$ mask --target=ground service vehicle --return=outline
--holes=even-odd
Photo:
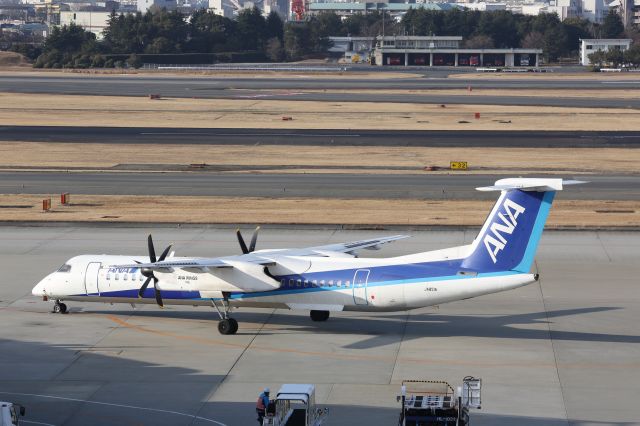
[[[328,409],[322,409],[315,406],[315,386],[311,384],[283,384],[277,394],[275,401],[270,402],[263,420],[263,426],[319,426],[325,421],[328,415]]]
[[[20,425],[19,418],[25,416],[25,407],[20,405],[9,402],[0,401],[0,426],[15,426]]]
[[[407,380],[402,382],[401,393],[397,398],[401,405],[401,411],[398,423],[399,426],[469,426],[469,408],[481,408],[481,380],[468,376],[463,379],[463,386],[458,388],[455,392],[449,383],[442,381],[427,381]]]

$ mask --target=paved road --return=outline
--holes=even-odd
[[[296,90],[315,90],[366,89],[383,90],[396,89],[409,90],[432,89],[465,89],[470,85],[475,88],[524,90],[548,88],[557,89],[640,89],[640,78],[628,80],[609,79],[596,81],[585,79],[551,79],[542,77],[518,80],[429,78],[428,74],[422,78],[394,79],[372,79],[360,80],[335,76],[331,78],[267,78],[263,79],[249,78],[222,78],[211,76],[162,77],[143,75],[112,76],[68,75],[37,76],[27,75],[0,75],[0,92],[78,94],[141,96],[157,93],[170,97],[237,98],[264,98],[297,100],[347,101],[351,100],[379,102],[458,103],[481,103],[515,105],[594,106],[590,99],[569,98],[513,97],[481,97],[434,95],[345,94],[325,93],[305,94],[297,93]],[[598,106],[609,107],[638,108],[640,103],[639,99],[619,100],[598,100]]]
[[[90,142],[169,144],[181,143],[186,144],[245,144],[249,145],[262,144],[310,145],[389,146],[481,147],[640,147],[640,132],[594,132],[500,131],[461,131],[333,130],[290,130],[244,129],[162,128],[133,127],[129,128],[104,127],[40,126],[1,126],[0,131],[0,140],[6,141],[65,142],[92,143]]]
[[[108,172],[92,173],[40,172],[0,172],[0,194],[27,193],[31,194],[68,192],[80,194],[175,195],[214,196],[275,197],[381,198],[389,199],[495,199],[495,194],[474,191],[475,187],[489,185],[505,175],[460,175],[456,176],[419,174],[411,175],[320,174],[232,174],[201,172],[181,173],[114,173]],[[563,195],[563,199],[594,199],[639,200],[640,176],[579,176],[574,178],[590,180],[590,184],[572,188]]]
[[[0,322],[4,328],[0,340],[0,399],[21,402],[27,407],[28,422],[58,426],[111,425],[201,426],[212,425],[245,426],[255,424],[255,398],[265,385],[277,391],[281,383],[316,383],[317,403],[330,409],[328,425],[397,425],[398,415],[397,396],[402,380],[446,380],[456,387],[467,374],[483,378],[483,409],[472,413],[473,426],[500,426],[635,425],[640,417],[640,405],[636,403],[640,371],[638,367],[640,300],[640,235],[636,233],[582,232],[544,232],[536,264],[541,280],[521,289],[414,311],[382,314],[336,313],[325,323],[310,322],[306,311],[243,309],[233,313],[241,326],[236,336],[220,336],[216,331],[217,318],[214,309],[170,306],[166,308],[69,302],[69,315],[50,315],[50,305],[30,295],[31,286],[70,257],[83,253],[145,253],[147,228],[0,227]],[[220,255],[239,252],[233,231],[207,228],[161,229],[153,232],[158,247],[174,241],[178,255]],[[265,228],[258,243],[258,248],[315,245],[374,237],[379,232],[275,230]],[[475,232],[411,232],[413,238],[385,246],[380,252],[364,251],[363,256],[393,256],[469,243]]]

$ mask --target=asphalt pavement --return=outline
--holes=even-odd
[[[433,200],[470,199],[495,199],[495,194],[477,191],[475,187],[491,185],[495,181],[510,175],[440,175],[423,172],[416,174],[345,174],[307,173],[303,174],[190,172],[186,173],[85,172],[79,173],[61,171],[47,172],[0,172],[0,194],[52,194],[68,192],[76,194],[123,195],[157,195],[255,197],[287,198],[292,197],[362,199],[426,199]],[[578,174],[574,176],[561,176],[566,179],[575,179],[591,181],[588,185],[581,185],[563,194],[563,199],[600,200],[639,200],[640,175],[603,176]],[[541,173],[535,177],[545,176]]]
[[[106,127],[54,126],[7,126],[0,126],[0,141],[14,141],[92,143],[180,144],[245,145],[267,144],[288,145],[407,146],[451,147],[551,147],[574,148],[613,147],[640,147],[640,132],[618,131],[587,132],[561,131],[439,131],[363,130],[315,129],[311,130],[293,129],[191,128]]]
[[[472,426],[627,426],[639,424],[640,406],[636,402],[640,373],[639,294],[640,236],[633,232],[544,232],[535,261],[540,280],[520,289],[408,312],[370,314],[354,312],[333,313],[327,322],[311,322],[307,311],[241,309],[233,312],[240,325],[238,335],[222,336],[217,333],[217,315],[212,308],[137,306],[70,302],[68,315],[50,314],[51,304],[30,295],[32,286],[71,257],[82,253],[145,254],[148,228],[52,227],[0,227],[0,320],[3,330],[0,340],[0,399],[21,403],[27,407],[26,425],[81,426],[143,425],[168,426],[243,426],[255,424],[255,399],[266,385],[276,393],[282,383],[314,383],[317,387],[316,402],[330,411],[326,426],[357,425],[396,426],[400,409],[396,400],[402,380],[446,380],[456,388],[467,374],[482,378],[482,409],[471,412]],[[240,252],[233,231],[205,228],[159,229],[153,232],[158,247],[174,241],[178,255],[217,256]],[[298,247],[359,240],[384,235],[377,232],[267,229],[261,233],[258,248]],[[362,256],[395,256],[470,243],[477,231],[437,231],[411,232],[412,238],[384,246],[379,252],[364,251]]]
[[[442,78],[440,73],[435,77],[430,77],[428,71],[422,78],[381,78],[369,79],[345,78],[336,75],[329,78],[242,78],[224,78],[213,76],[156,76],[147,74],[129,75],[30,75],[26,73],[19,75],[0,75],[0,92],[132,96],[146,96],[150,94],[159,94],[169,97],[190,97],[236,99],[247,98],[330,101],[345,101],[433,103],[454,103],[522,105],[541,105],[579,107],[591,106],[631,108],[640,108],[639,99],[603,99],[596,102],[589,98],[560,97],[556,98],[513,96],[506,97],[498,96],[431,95],[409,94],[404,95],[348,93],[324,93],[323,90],[410,90],[433,89],[463,89],[471,88],[524,90],[529,89],[594,89],[598,90],[619,89],[640,89],[640,77],[623,80],[614,78],[595,80],[577,77],[573,79],[556,79],[543,76],[520,79],[494,79]],[[295,92],[299,90],[318,90],[322,92],[312,94]]]

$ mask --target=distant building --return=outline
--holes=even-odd
[[[374,39],[365,37],[339,37],[331,38],[334,43],[333,49],[345,52],[345,60],[349,62],[365,62],[367,58],[372,58],[376,65],[417,66],[496,67],[537,67],[542,50],[538,49],[467,49],[461,48],[462,37],[458,36],[379,36]],[[373,47],[373,51],[366,50]]]
[[[622,18],[625,28],[628,28],[632,25],[640,25],[640,0],[620,0],[620,15]]]
[[[60,25],[68,25],[73,23],[95,34],[97,39],[102,39],[104,30],[107,26],[111,13],[108,11],[60,11]]]
[[[308,3],[308,8],[306,9],[309,14],[314,15],[323,12],[333,12],[339,15],[346,16],[359,13],[363,14],[374,11],[385,11],[393,16],[399,17],[403,15],[410,9],[420,9],[444,11],[464,6],[452,3],[415,2],[415,0],[404,2],[395,2],[387,0],[382,2],[362,1],[330,2],[322,1],[312,1]]]
[[[632,41],[631,39],[581,39],[580,52],[580,63],[585,66],[592,65],[588,57],[589,55],[598,51],[604,51],[606,52],[613,49],[618,49],[623,51],[629,49]]]
[[[178,5],[176,0],[137,0],[137,10],[144,13],[152,7],[155,7],[160,9],[164,8],[168,10],[176,10]]]
[[[223,0],[209,0],[208,9],[212,11],[216,14],[228,18],[233,18],[234,14],[234,7],[229,3]]]

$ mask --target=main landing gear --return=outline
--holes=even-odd
[[[227,335],[231,335],[235,334],[238,330],[238,323],[235,319],[230,317],[229,314],[231,310],[228,299],[228,295],[226,293],[222,300],[211,299],[211,303],[218,313],[221,319],[218,324],[218,330],[220,334]],[[222,307],[222,311],[218,305],[219,303]]]
[[[55,300],[55,302],[53,308],[52,313],[56,313],[65,314],[67,313],[67,308],[66,304],[62,303],[58,300]]]
[[[311,310],[310,313],[310,317],[312,321],[320,322],[325,321],[329,318],[331,312],[327,311],[315,310]]]

